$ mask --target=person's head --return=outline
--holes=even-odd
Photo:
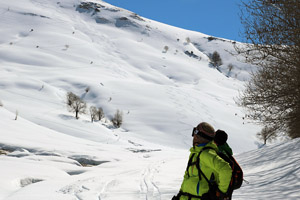
[[[215,136],[214,140],[218,147],[219,146],[225,144],[228,138],[228,136],[226,132],[222,130],[217,130]]]
[[[192,132],[193,140],[193,146],[195,146],[202,143],[207,143],[213,140],[215,135],[215,131],[214,129],[209,123],[205,122],[202,122],[198,124],[198,126],[193,129],[193,134]]]

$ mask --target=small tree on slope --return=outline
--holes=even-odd
[[[219,53],[216,51],[215,50],[211,56],[211,62],[214,67],[217,68],[223,64],[222,61],[222,60]]]
[[[71,92],[68,92],[67,95],[67,105],[70,112],[75,112],[75,116],[77,120],[79,118],[79,114],[82,114],[86,113],[86,107],[87,107],[85,102],[78,96]]]

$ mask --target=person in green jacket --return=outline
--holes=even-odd
[[[193,135],[193,146],[190,150],[189,162],[185,173],[183,181],[181,185],[180,191],[177,196],[173,196],[172,200],[221,200],[225,199],[225,193],[227,192],[230,182],[232,174],[232,170],[229,164],[217,155],[218,148],[213,141],[215,134],[215,130],[209,123],[203,122],[193,129],[192,137]],[[216,183],[216,188],[212,187],[212,183]],[[208,180],[210,183],[209,185]]]

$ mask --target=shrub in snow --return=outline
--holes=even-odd
[[[87,107],[85,102],[78,96],[71,92],[68,92],[67,95],[67,105],[70,112],[75,112],[75,116],[77,120],[80,117],[77,115],[86,113],[86,107]]]
[[[100,106],[97,111],[98,119],[98,120],[102,120],[100,119],[104,118],[105,114],[104,116],[104,112],[102,108]]]
[[[230,76],[230,74],[234,66],[230,63],[230,65],[229,63],[227,67],[228,69],[228,76]]]
[[[121,111],[117,110],[114,116],[111,120],[114,126],[114,127],[118,128],[121,127],[121,126],[123,122],[123,113]]]
[[[213,40],[216,40],[216,38],[211,36],[207,38],[209,42]]]
[[[66,44],[65,47],[66,48],[62,50],[65,50],[69,49],[70,46]]]
[[[87,93],[90,91],[90,87],[87,87],[85,90],[86,94]],[[92,63],[91,62],[91,64],[92,64]]]
[[[1,100],[0,101],[0,107],[3,107],[3,104]]]
[[[17,120],[18,116],[18,110],[16,110],[15,120]]]
[[[164,46],[164,53],[166,53],[169,49],[169,47],[168,46]]]
[[[191,41],[189,37],[187,37],[186,40],[187,43],[189,44]]]
[[[233,68],[233,66],[230,62],[230,65],[229,63],[227,67],[229,72],[231,72]]]

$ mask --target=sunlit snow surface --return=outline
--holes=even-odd
[[[234,199],[297,199],[299,187],[299,141],[257,150],[255,135],[262,127],[248,123],[244,110],[236,105],[235,100],[254,67],[241,62],[242,58],[234,56],[234,42],[162,24],[139,16],[129,11],[98,1],[84,3],[76,0],[55,1],[45,0],[11,0],[0,3],[0,105],[0,147],[3,151],[0,156],[0,199],[57,200],[79,199],[83,200],[98,199],[169,199],[178,192],[185,169],[191,143],[191,129],[202,121],[207,121],[217,129],[225,129],[229,135],[229,142],[235,153],[243,153],[236,156],[245,170],[245,179],[250,182],[234,193]],[[72,113],[68,112],[66,105],[66,93],[70,91],[78,95],[90,106],[102,107],[106,116],[103,120],[91,123],[89,114],[81,114],[77,121]],[[210,66],[208,55],[218,50],[224,63],[218,70]],[[121,128],[115,129],[109,121],[117,109],[122,110],[124,122]],[[233,64],[234,68],[229,73],[228,64]]]

